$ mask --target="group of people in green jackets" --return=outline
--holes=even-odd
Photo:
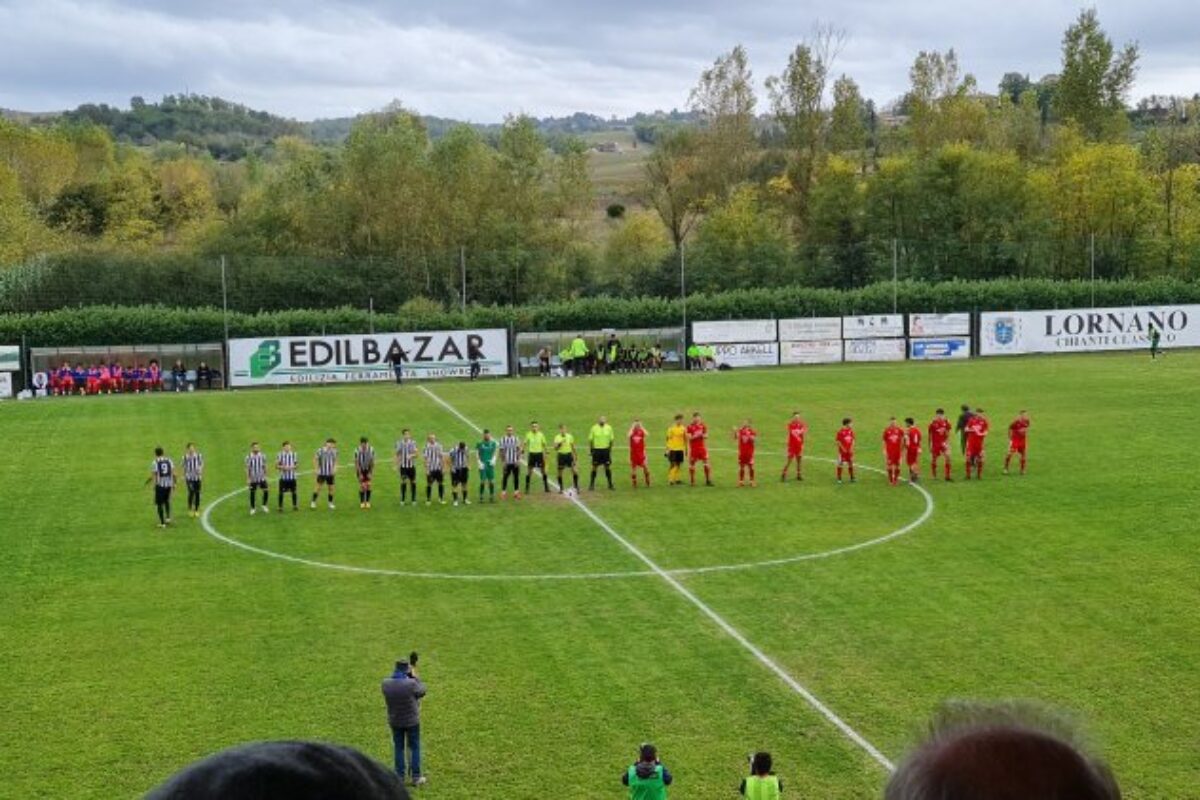
[[[583,334],[579,334],[565,347],[558,354],[564,375],[596,374],[618,372],[635,372],[658,371],[662,369],[664,356],[661,346],[656,343],[651,346],[634,343],[623,343],[613,334],[606,340],[598,341],[593,348],[589,346]],[[550,376],[550,349],[544,346],[538,354],[540,374]]]
[[[716,351],[713,345],[698,344],[694,343],[687,347],[686,354],[688,361],[688,368],[694,370],[704,370],[713,369],[715,366]]]
[[[668,788],[673,782],[673,775],[659,759],[654,744],[646,743],[640,746],[638,761],[628,767],[622,775],[622,784],[628,788],[630,800],[665,800],[668,796]],[[743,778],[739,787],[740,794],[749,800],[781,800],[782,782],[773,771],[772,756],[766,752],[756,752],[750,759],[750,774]]]

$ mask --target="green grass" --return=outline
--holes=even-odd
[[[617,778],[639,742],[652,739],[678,777],[675,797],[732,797],[748,750],[770,748],[791,794],[825,798],[878,797],[885,773],[659,577],[543,581],[452,581],[343,573],[274,560],[221,544],[184,517],[165,535],[155,528],[149,490],[141,488],[154,445],[198,440],[208,459],[207,503],[241,485],[241,458],[250,439],[298,441],[305,459],[326,434],[350,445],[363,432],[385,453],[401,426],[475,440],[463,423],[413,387],[370,386],[200,395],[81,399],[0,405],[6,447],[0,515],[0,709],[0,797],[106,797],[136,795],[200,755],[245,740],[302,736],[346,742],[387,762],[391,753],[377,683],[395,657],[417,647],[431,691],[423,713],[429,798],[526,797],[538,795],[552,769],[566,777],[565,797],[619,797]],[[651,459],[659,485],[633,493],[618,453],[618,491],[583,498],[611,526],[667,570],[777,558],[854,544],[884,534],[921,514],[923,497],[868,473],[856,486],[835,486],[829,463],[811,461],[804,484],[776,482],[784,420],[798,406],[811,424],[810,455],[829,457],[837,419],[856,417],[863,461],[878,466],[878,431],[892,413],[927,419],[934,406],[978,402],[994,419],[989,470],[983,483],[929,484],[936,507],[930,521],[906,536],[852,554],[761,569],[680,576],[682,582],[894,760],[900,758],[936,705],[947,698],[1031,698],[1068,711],[1113,765],[1129,798],[1198,798],[1200,595],[1194,422],[1200,354],[1183,352],[1158,363],[1132,355],[752,371],[717,374],[431,385],[440,396],[481,425],[567,422],[581,435],[596,413],[608,413],[621,428],[637,413],[659,435],[671,413],[702,409],[721,449],[732,426],[749,414],[764,434],[758,489],[734,489],[732,451],[714,451],[717,489],[664,488],[662,458]],[[240,493],[212,509],[213,525],[248,544],[315,560],[404,571],[510,574],[644,571],[645,566],[569,503],[537,493],[519,506],[396,509],[394,476],[382,474],[373,511],[359,512],[344,478],[338,510],[249,517]],[[1032,412],[1030,475],[1001,476],[1002,429],[1021,406]]]

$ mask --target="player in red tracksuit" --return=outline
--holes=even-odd
[[[794,460],[796,467],[796,477],[798,481],[803,480],[801,471],[803,450],[806,435],[808,431],[808,427],[798,411],[793,413],[791,420],[787,423],[787,459],[781,475],[781,481],[786,481],[789,468]]]
[[[910,483],[919,482],[919,459],[921,451],[922,435],[920,428],[916,426],[913,417],[908,417],[905,421],[906,425],[905,432],[905,457],[910,476]]]
[[[966,447],[966,479],[970,480],[972,467],[975,467],[977,479],[981,479],[984,460],[984,442],[989,430],[989,423],[982,409],[977,409],[966,427],[967,438]]]
[[[1009,450],[1006,456],[1004,467],[1004,474],[1008,473],[1011,460],[1014,454],[1019,454],[1020,474],[1024,476],[1026,469],[1027,435],[1030,422],[1026,411],[1022,410],[1014,421],[1009,425]]]
[[[852,428],[852,418],[843,418],[841,427],[835,436],[838,449],[838,455],[836,471],[838,484],[842,483],[843,466],[848,467],[850,483],[856,482],[853,460],[854,456],[855,434]]]
[[[646,439],[647,433],[639,419],[635,419],[629,432],[629,445],[632,485],[636,490],[638,483],[638,469],[642,471],[645,484],[648,488],[651,484],[651,480],[646,457]]]
[[[686,429],[689,446],[689,472],[691,485],[695,486],[696,463],[703,463],[706,486],[713,486],[707,446],[708,429],[699,412],[695,412],[692,417],[692,422]]]
[[[931,477],[936,480],[938,459],[942,458],[944,462],[944,477],[947,482],[952,481],[951,475],[950,438],[952,427],[951,422],[946,418],[944,409],[938,407],[935,417],[928,426],[929,441],[931,456]]]
[[[750,486],[756,486],[754,459],[757,431],[753,428],[751,420],[747,419],[740,428],[736,429],[733,434],[738,446],[738,463],[739,467],[738,480],[738,487],[744,486],[745,478],[748,471]]]
[[[894,486],[898,484],[902,451],[904,446],[905,436],[904,430],[897,423],[896,417],[892,417],[883,432],[882,438],[883,444],[883,453],[885,458],[887,475],[889,483]]]

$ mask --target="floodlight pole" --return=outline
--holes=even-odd
[[[229,369],[229,361],[230,357],[229,348],[229,328],[226,269],[226,258],[223,254],[220,258],[222,294],[225,361],[224,368],[224,372],[227,376]],[[222,385],[227,389],[229,388],[230,380],[223,376]]]
[[[893,282],[893,316],[897,313],[898,304],[897,299],[898,275],[898,240],[894,237],[892,242]]]
[[[1090,263],[1090,277],[1091,299],[1091,305],[1094,309],[1096,303],[1095,298],[1095,235],[1093,231],[1090,235],[1089,257]]]
[[[460,260],[461,282],[462,289],[461,294],[461,309],[465,314],[466,296],[466,273],[465,250],[465,246],[460,246]]]
[[[679,248],[680,284],[682,317],[684,356],[685,370],[687,365],[686,357],[686,353],[688,342],[687,315],[686,276],[684,244],[681,240]]]

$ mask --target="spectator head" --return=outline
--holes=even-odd
[[[758,776],[765,776],[771,773],[773,766],[773,762],[770,753],[761,751],[755,753],[751,758],[751,774]]]
[[[221,752],[190,765],[147,794],[148,800],[316,800],[407,800],[408,795],[400,779],[396,774],[354,749],[331,744],[297,741],[279,741],[242,745]]]
[[[658,760],[657,750],[654,744],[650,743],[644,743],[640,745],[639,752],[639,760],[643,762],[654,762]]]
[[[884,795],[885,800],[1033,800],[1059,798],[1078,800],[1120,800],[1120,790],[1107,765],[1085,751],[1071,732],[1060,721],[1037,709],[1012,706],[984,707],[949,707],[935,716],[929,736],[904,761],[890,779]]]

